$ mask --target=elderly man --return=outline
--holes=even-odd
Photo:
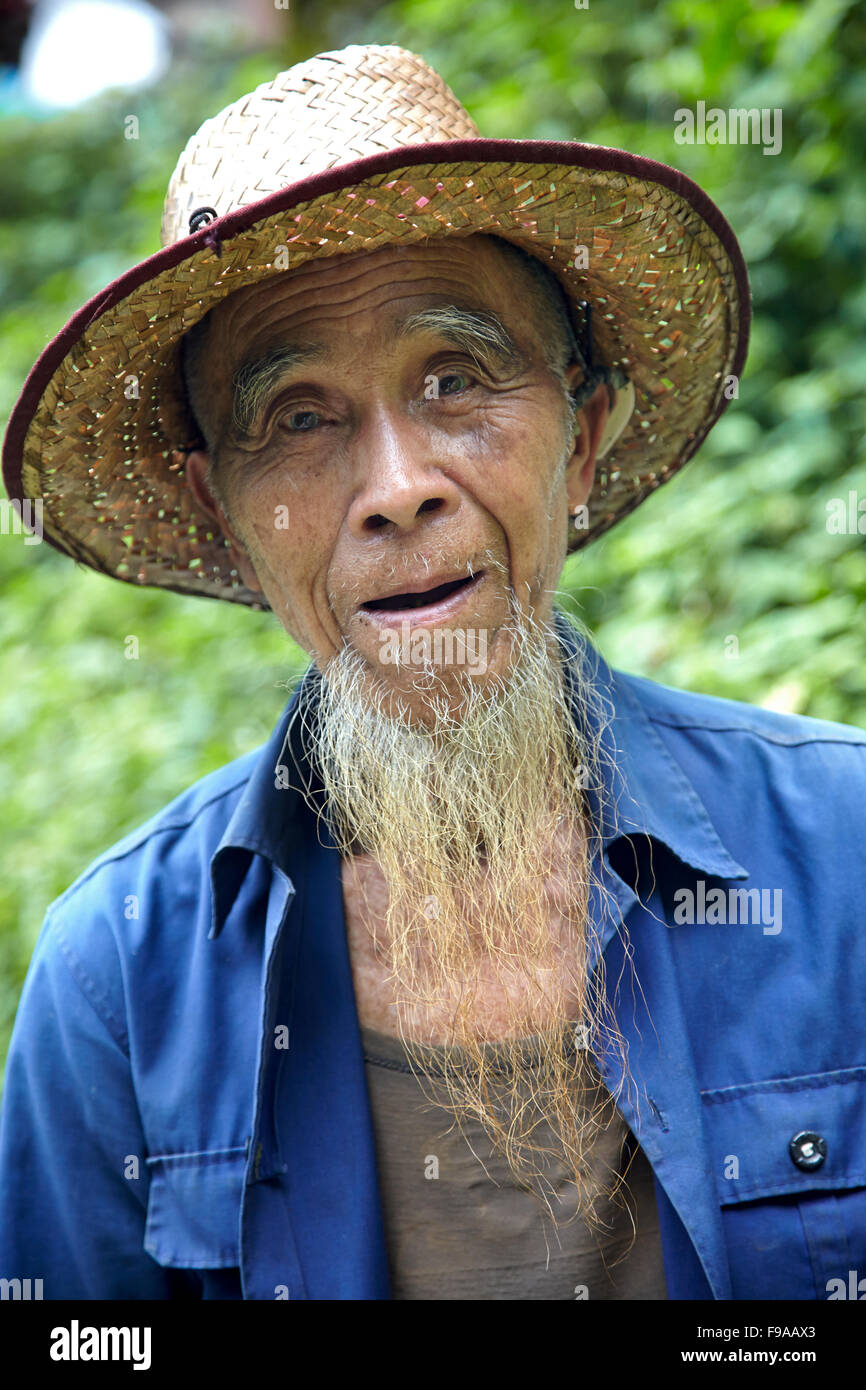
[[[373,46],[317,56],[208,121],[186,149],[168,191],[163,251],[86,306],[35,367],[6,436],[9,493],[44,498],[46,538],[66,553],[120,579],[269,607],[312,662],[266,747],[207,777],[102,856],[48,911],[21,1003],[9,1059],[0,1146],[0,1276],[44,1281],[44,1298],[501,1299],[825,1298],[866,1259],[861,955],[853,956],[864,845],[856,811],[865,788],[862,731],[675,691],[612,670],[553,602],[566,553],[611,526],[686,462],[726,404],[745,355],[749,300],[733,233],[703,193],[667,167],[600,147],[482,140],[444,83],[414,54]]]

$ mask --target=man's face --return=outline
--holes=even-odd
[[[486,678],[508,669],[510,604],[546,622],[566,550],[569,512],[590,494],[597,441],[607,410],[605,393],[577,418],[583,426],[577,444],[569,427],[564,385],[544,356],[541,323],[509,260],[487,236],[474,237],[322,260],[236,293],[211,312],[203,366],[217,448],[219,506],[205,487],[206,455],[191,454],[187,471],[199,503],[214,510],[235,548],[235,561],[246,584],[262,591],[283,626],[322,668],[346,642],[361,655],[369,671],[412,699],[412,673],[388,658],[384,632],[444,628],[485,633]],[[251,421],[241,431],[232,425],[232,382],[236,370],[285,348],[297,353],[268,383]],[[477,331],[460,334],[460,315],[495,315],[502,330],[481,344]],[[418,592],[452,587],[418,607]],[[564,374],[569,385],[580,379],[576,365]]]
[[[493,1107],[479,1049],[486,1038],[513,1050],[522,1035],[535,1034],[542,1052],[542,1113],[553,1126],[581,1193],[589,1120],[575,1103],[580,1070],[569,1044],[576,1021],[596,1018],[586,972],[591,839],[583,823],[585,771],[596,774],[599,735],[577,736],[552,621],[552,599],[566,550],[569,509],[586,500],[608,407],[603,386],[580,414],[576,447],[563,382],[545,354],[536,297],[497,243],[478,237],[332,258],[237,293],[213,312],[199,381],[212,391],[207,424],[216,442],[220,517],[245,584],[261,589],[283,624],[320,667],[300,720],[325,792],[334,839],[356,879],[357,896],[394,1033],[447,1047],[443,1105],[458,1117],[479,1117],[524,1180],[531,1180],[540,1153],[535,1116],[514,1088]],[[411,631],[483,631],[487,664],[483,672],[442,671],[384,660],[382,630],[406,624]],[[287,355],[256,403],[247,368],[278,351]],[[203,507],[215,506],[203,483],[207,457],[199,452],[188,459],[190,482]],[[415,607],[408,595],[462,580],[464,585]],[[409,718],[392,716],[390,694],[400,694]],[[576,701],[588,709],[592,693],[580,689]],[[376,884],[387,890],[376,910]]]

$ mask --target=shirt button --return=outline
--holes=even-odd
[[[789,1152],[793,1162],[799,1168],[806,1170],[816,1169],[824,1163],[827,1151],[826,1139],[814,1132],[808,1131],[797,1132],[789,1144]]]

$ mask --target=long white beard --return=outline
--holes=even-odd
[[[586,1045],[602,1041],[620,1055],[626,1076],[624,1045],[605,1001],[602,963],[587,979],[587,959],[595,926],[587,917],[594,842],[586,789],[601,786],[600,732],[588,743],[573,720],[555,628],[527,620],[512,601],[510,672],[503,682],[484,685],[466,674],[459,718],[453,714],[453,671],[447,689],[430,667],[422,675],[426,712],[423,723],[373,675],[359,653],[347,645],[306,684],[296,713],[307,731],[308,753],[323,783],[329,827],[342,854],[369,856],[387,884],[387,911],[367,923],[377,958],[385,965],[404,1047],[430,1097],[462,1125],[469,1118],[479,1120],[517,1178],[545,1200],[545,1171],[551,1158],[564,1160],[577,1189],[578,1207],[590,1220],[597,1196],[612,1193],[587,1161],[593,1135],[614,1116],[613,1103],[589,1105],[599,1079]],[[519,1066],[527,1036],[533,1036],[537,1059],[530,1096]],[[587,707],[598,697],[573,666],[576,698]],[[438,1046],[436,1075],[425,1075],[433,1042]]]

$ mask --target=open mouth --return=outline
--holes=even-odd
[[[361,606],[368,611],[397,611],[425,607],[441,601],[460,591],[476,584],[480,578],[482,571],[477,574],[439,585],[424,591],[391,595],[387,597],[366,602]]]

